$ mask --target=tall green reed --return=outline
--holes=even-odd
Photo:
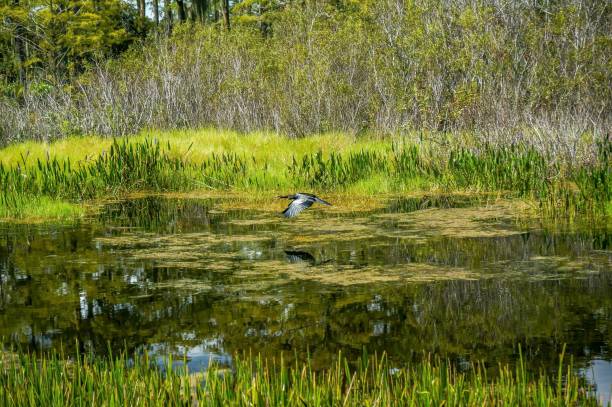
[[[32,196],[46,196],[51,198],[78,201],[130,191],[166,191],[189,190],[197,188],[248,190],[303,188],[323,190],[345,190],[359,182],[382,177],[390,181],[391,189],[382,192],[396,192],[405,190],[405,185],[414,185],[417,179],[421,187],[457,191],[485,192],[498,191],[510,196],[534,199],[548,212],[561,215],[582,212],[594,214],[605,213],[612,198],[612,140],[606,139],[598,144],[597,157],[590,163],[576,167],[564,166],[531,148],[519,146],[497,147],[485,145],[477,149],[433,149],[414,144],[410,145],[389,144],[387,149],[324,153],[320,151],[304,154],[300,157],[293,156],[289,164],[284,167],[273,166],[267,160],[257,160],[255,156],[239,155],[231,152],[213,153],[197,162],[188,159],[185,154],[173,151],[169,143],[164,146],[154,140],[149,139],[139,143],[115,140],[109,149],[93,159],[76,163],[49,157],[29,164],[26,156],[14,167],[5,167],[0,162],[0,206],[16,213]],[[381,192],[373,182],[370,193]]]
[[[547,406],[598,405],[584,379],[574,374],[572,365],[565,362],[562,354],[559,361],[559,372],[554,378],[543,373],[532,374],[521,357],[514,368],[503,364],[490,377],[482,364],[474,364],[463,371],[441,358],[431,357],[407,366],[398,366],[384,355],[369,356],[365,352],[359,360],[351,361],[340,353],[333,364],[322,369],[314,369],[310,360],[287,364],[282,357],[272,360],[245,354],[234,358],[231,367],[213,366],[204,374],[193,374],[184,366],[173,369],[173,359],[168,357],[164,366],[156,365],[148,354],[129,356],[123,353],[105,358],[82,354],[67,360],[63,354],[43,354],[38,356],[21,352],[14,354],[5,354],[0,370],[0,406],[44,405],[49,406],[82,405],[169,405],[304,406],[352,406],[375,405],[398,406],[446,405],[454,406],[511,405],[538,405]]]
[[[90,161],[71,163],[70,159],[60,160],[48,157],[45,161],[38,160],[33,165],[28,162],[27,157],[22,157],[22,162],[9,169],[0,163],[0,205],[17,210],[35,196],[46,196],[59,199],[82,200],[94,198],[123,191],[146,190],[176,190],[189,188],[191,182],[190,173],[196,171],[196,167],[179,157],[173,157],[170,153],[171,148],[169,144],[164,148],[153,140],[146,140],[142,143],[119,142],[115,140],[109,149]]]

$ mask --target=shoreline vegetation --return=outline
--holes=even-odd
[[[34,354],[21,352],[2,354],[0,369],[0,406],[44,405],[59,406],[80,404],[101,405],[306,405],[311,406],[334,405],[354,406],[373,405],[438,405],[459,406],[506,405],[565,405],[599,406],[592,387],[587,383],[560,354],[558,370],[555,374],[533,373],[521,356],[519,347],[519,359],[514,367],[501,365],[488,369],[479,363],[460,370],[447,361],[429,357],[405,367],[397,367],[385,356],[362,356],[358,361],[350,361],[340,353],[332,365],[322,370],[313,369],[310,360],[287,366],[280,354],[279,359],[270,360],[248,354],[234,356],[231,367],[213,364],[206,372],[190,373],[185,367],[186,359],[167,358],[161,366],[147,353],[128,356],[124,353],[108,357],[81,355],[71,358],[55,353]]]
[[[457,144],[456,137],[439,136],[435,141],[423,141],[422,136],[389,138],[356,137],[340,133],[328,134],[295,139],[267,133],[240,134],[228,131],[196,130],[148,133],[124,138],[72,137],[51,143],[29,142],[14,144],[0,150],[0,219],[69,219],[85,214],[85,205],[96,200],[120,197],[133,192],[186,192],[190,191],[245,192],[260,196],[286,191],[305,190],[369,197],[390,194],[497,193],[506,197],[526,200],[546,216],[571,218],[578,214],[595,217],[609,215],[612,207],[612,142],[609,138],[599,142],[593,156],[581,162],[573,162],[541,153],[531,147]]]

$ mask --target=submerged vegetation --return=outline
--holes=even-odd
[[[147,354],[128,358],[124,353],[117,357],[102,358],[87,355],[68,361],[54,354],[35,355],[21,353],[3,355],[3,363],[0,369],[0,406],[44,405],[59,406],[82,404],[101,405],[271,405],[279,406],[384,405],[392,406],[421,405],[477,406],[488,405],[599,405],[583,378],[575,375],[561,354],[557,375],[553,376],[529,374],[524,360],[520,359],[514,368],[502,364],[490,378],[484,366],[475,364],[462,371],[436,358],[430,358],[404,368],[399,368],[385,357],[364,357],[352,364],[341,354],[332,365],[321,371],[314,370],[309,361],[288,366],[281,360],[269,360],[247,355],[235,358],[230,370],[224,366],[213,366],[205,373],[191,373],[185,368],[173,368],[171,358],[163,368],[157,367]]]
[[[300,189],[347,192],[364,195],[405,192],[496,192],[505,196],[524,198],[539,203],[541,208],[553,214],[574,214],[578,212],[594,215],[609,212],[612,195],[612,142],[607,139],[598,144],[596,155],[588,162],[571,164],[553,160],[532,148],[519,146],[470,148],[452,145],[445,149],[434,145],[397,139],[388,141],[365,139],[350,144],[350,137],[338,135],[319,136],[315,139],[292,140],[263,134],[247,136],[231,135],[214,135],[205,132],[178,137],[162,134],[158,138],[120,139],[105,142],[92,149],[90,139],[73,139],[50,145],[35,144],[15,145],[3,150],[0,162],[0,217],[18,217],[32,214],[31,209],[36,199],[63,205],[135,191],[188,191],[197,189],[265,192]],[[78,149],[81,144],[87,147],[86,152]]]

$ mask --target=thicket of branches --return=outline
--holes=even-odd
[[[244,131],[270,130],[297,136],[326,131],[397,133],[419,130],[470,132],[480,138],[498,142],[519,142],[524,139],[553,151],[560,149],[574,156],[580,142],[606,135],[611,123],[612,7],[609,2],[591,0],[537,1],[418,0],[385,0],[377,1],[289,1],[264,20],[234,15],[231,30],[224,24],[208,24],[196,21],[175,24],[170,34],[153,30],[144,42],[118,57],[92,63],[90,69],[66,82],[44,87],[32,86],[19,97],[4,97],[0,102],[0,136],[3,143],[24,139],[48,139],[70,134],[124,135],[146,128],[170,128],[216,126]],[[230,2],[238,12],[242,3]]]

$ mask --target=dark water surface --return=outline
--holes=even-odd
[[[74,352],[77,338],[82,350],[105,354],[109,349],[152,350],[161,353],[188,354],[191,369],[205,368],[210,360],[231,361],[230,355],[240,351],[305,358],[308,351],[315,365],[324,366],[341,351],[350,356],[385,351],[398,366],[433,351],[461,365],[478,360],[490,366],[517,360],[519,342],[524,356],[538,368],[554,371],[564,343],[576,366],[595,379],[604,395],[612,370],[612,229],[608,221],[565,224],[518,218],[511,202],[487,202],[465,197],[441,197],[392,199],[375,209],[342,211],[341,206],[310,209],[294,220],[281,219],[275,209],[246,208],[224,199],[176,199],[149,197],[109,204],[98,215],[70,226],[0,224],[0,334],[6,344],[36,350],[62,346],[68,352]]]

